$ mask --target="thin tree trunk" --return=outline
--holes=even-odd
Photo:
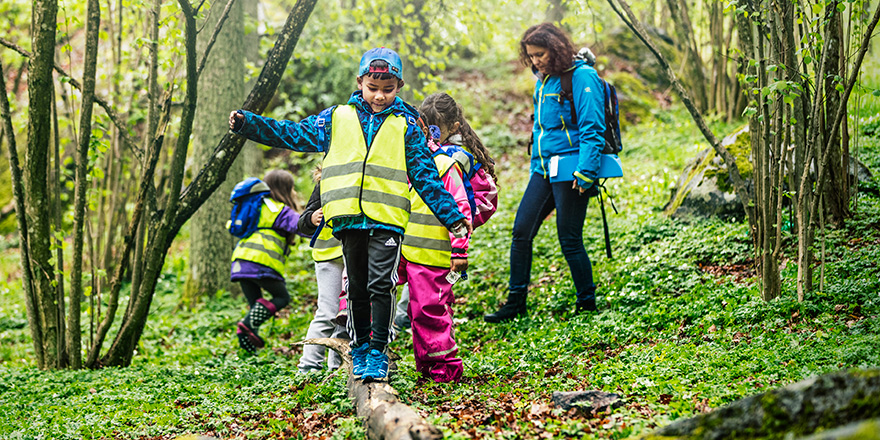
[[[846,181],[848,177],[848,166],[843,160],[842,143],[840,134],[828,139],[830,157],[828,164],[828,180],[825,191],[825,204],[829,209],[830,216],[829,220],[832,224],[840,226],[851,216],[849,205],[849,195],[846,189]],[[842,37],[841,13],[835,9],[828,12],[825,30],[825,37],[829,47],[829,51],[825,69],[829,74],[834,71],[835,75],[826,75],[825,82],[826,97],[825,104],[825,113],[830,116],[836,113],[841,104],[840,93],[836,88],[837,84],[834,77],[842,77],[841,61]],[[823,123],[823,130],[828,131],[830,127]]]
[[[88,0],[88,11],[83,81],[83,99],[80,122],[80,135],[77,153],[74,211],[74,231],[73,264],[71,276],[71,292],[67,340],[70,351],[71,367],[77,369],[81,368],[81,325],[80,321],[82,289],[82,271],[86,193],[86,188],[89,184],[86,179],[88,164],[88,155],[91,137],[91,123],[96,79],[97,63],[98,35],[100,24],[100,6],[97,0]]]
[[[14,128],[12,122],[10,108],[6,92],[5,73],[0,59],[0,91],[2,95],[0,102],[0,119],[7,142],[7,156],[11,172],[11,178],[20,245],[22,277],[22,282],[24,289],[26,310],[34,348],[35,357],[39,366],[44,363],[45,355],[42,342],[43,338],[43,329],[39,317],[36,287],[33,282],[34,277],[31,271],[28,220],[26,214],[22,170],[19,164]]]
[[[61,179],[61,145],[57,109],[54,104],[55,100],[53,86],[53,94],[51,111],[53,120],[53,151],[54,155],[53,172],[51,179],[51,190],[54,194],[52,210],[54,231],[63,231],[62,215],[63,207],[60,195],[62,186]],[[59,341],[61,364],[65,366],[68,364],[67,348],[65,344],[64,302],[64,241],[63,234],[54,234],[56,266],[61,270],[56,271],[55,281],[56,285],[56,300],[58,311]]]
[[[60,359],[58,341],[57,309],[55,305],[54,268],[51,264],[51,245],[49,200],[47,174],[47,159],[51,134],[52,76],[52,68],[54,64],[57,6],[57,0],[33,0],[32,5],[32,38],[33,56],[29,59],[28,76],[28,136],[27,157],[24,178],[25,208],[29,230],[28,255],[34,283],[36,304],[34,310],[37,315],[34,320],[42,331],[32,331],[32,335],[43,347],[37,352],[43,355],[37,358],[37,366],[43,369],[58,368]]]

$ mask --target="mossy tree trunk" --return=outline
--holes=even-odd
[[[244,81],[245,67],[243,16],[242,1],[236,1],[232,6],[220,32],[216,39],[216,46],[222,48],[222,56],[209,57],[199,78],[199,90],[200,102],[196,109],[192,144],[194,165],[201,168],[213,154],[217,139],[222,138],[227,129],[228,114],[220,109],[235,109],[245,97]],[[233,186],[243,175],[240,159],[230,167],[226,179],[193,216],[190,229],[189,272],[182,299],[183,304],[192,305],[201,297],[214,294],[219,290],[230,291],[229,270],[234,241],[224,225],[229,218],[230,205],[227,200]],[[207,29],[214,28],[223,14],[225,2],[213,3],[208,13]],[[203,53],[211,35],[203,31],[198,37],[198,52]]]
[[[840,132],[830,139],[830,128],[828,124],[822,124],[822,129],[828,142],[829,148],[828,177],[824,194],[824,201],[827,205],[831,224],[842,225],[852,214],[849,208],[850,195],[847,189],[848,165],[844,160],[846,156]],[[845,74],[842,70],[842,52],[844,48],[842,42],[842,12],[834,10],[828,13],[825,28],[825,33],[828,46],[828,53],[825,70],[830,73],[825,78],[826,101],[824,111],[824,115],[834,115],[837,111],[841,104],[841,94],[837,87],[843,88],[838,78],[843,78]]]
[[[49,196],[48,189],[48,155],[51,129],[51,114],[53,82],[52,72],[55,54],[56,19],[58,6],[56,0],[34,0],[32,4],[32,53],[28,66],[28,137],[24,175],[24,210],[28,228],[20,233],[28,236],[26,241],[28,249],[22,253],[31,275],[33,297],[28,297],[28,314],[38,367],[44,369],[61,368],[59,314],[56,305],[56,290],[54,286],[55,269],[52,263]]]

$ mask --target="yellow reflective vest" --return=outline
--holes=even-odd
[[[422,265],[448,268],[450,265],[452,248],[448,229],[440,222],[414,189],[411,192],[412,208],[409,222],[406,228],[402,246],[402,255],[410,262]],[[456,164],[455,160],[445,154],[438,154],[433,158],[442,178]]]
[[[368,151],[361,125],[354,106],[347,105],[338,107],[333,111],[330,148],[323,161],[321,196],[325,219],[332,229],[335,219],[349,216],[366,215],[369,219],[402,228],[406,227],[410,210],[409,190],[406,169],[405,148],[406,118],[394,115],[386,116]]]
[[[272,228],[284,205],[268,197],[263,199],[258,224],[258,228],[254,233],[238,242],[232,255],[232,261],[243,260],[254,262],[268,267],[283,275],[284,271],[284,262],[286,251],[286,239]]]
[[[331,261],[342,256],[342,247],[341,242],[332,235],[332,229],[325,223],[324,225],[318,233],[318,236],[315,240],[312,252],[313,259],[317,262]]]

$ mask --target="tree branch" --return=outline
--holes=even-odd
[[[302,31],[318,0],[298,0],[288,16],[286,23],[267,59],[254,87],[245,101],[242,108],[259,114],[263,112],[274,94],[287,64]],[[228,132],[220,141],[214,153],[197,175],[180,195],[181,201],[174,232],[182,226],[220,185],[225,180],[227,171],[239,153],[245,142],[244,138]]]
[[[197,74],[200,75],[206,63],[208,56],[212,49],[217,37],[221,30],[223,25],[227,19],[235,0],[228,0],[228,1],[214,29],[212,36],[206,46],[205,51],[198,65]]]
[[[121,118],[105,100],[95,95],[95,103],[102,107],[118,130],[126,146],[132,151],[139,162],[143,162],[143,151],[139,148],[123,123]],[[70,84],[76,89],[82,91],[82,87],[79,82],[62,68],[59,64],[55,63],[53,69],[62,76],[69,78]],[[0,37],[0,45],[4,46],[17,52],[27,58],[31,58],[32,54],[19,46]]]

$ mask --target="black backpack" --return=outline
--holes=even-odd
[[[604,104],[605,122],[606,128],[604,134],[606,144],[601,154],[617,154],[621,152],[623,147],[622,145],[619,118],[619,107],[616,89],[604,79],[600,78],[601,83],[603,84],[605,97]],[[562,92],[560,98],[568,100],[570,104],[571,119],[576,125],[577,121],[576,109],[573,99],[573,94],[572,77],[575,69],[570,69],[560,74],[560,79]],[[583,47],[574,58],[583,60],[592,67],[595,63],[595,56],[588,48]]]

